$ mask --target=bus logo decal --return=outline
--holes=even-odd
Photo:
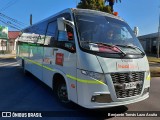
[[[56,62],[54,62],[58,65],[59,65],[63,66],[64,56],[64,54],[60,53],[56,53]]]

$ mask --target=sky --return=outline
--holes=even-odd
[[[0,25],[5,25],[1,22],[3,21],[8,22],[6,23],[10,24],[2,14],[9,17],[21,22],[25,24],[19,24],[20,28],[21,29],[25,27],[29,26],[30,16],[31,13],[33,17],[33,24],[42,20],[58,12],[67,8],[76,8],[76,4],[81,0],[0,0],[0,14],[1,12],[0,16]],[[135,26],[139,28],[139,35],[143,35],[157,32],[158,30],[159,23],[160,5],[160,0],[120,0],[123,2],[119,3],[115,3],[114,7],[114,11],[118,12],[118,16],[119,16],[125,20],[130,26],[133,29]],[[18,29],[16,29],[9,27],[9,31],[14,31]]]

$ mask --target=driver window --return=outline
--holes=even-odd
[[[59,47],[69,50],[74,50],[75,48],[75,43],[73,29],[71,26],[67,25],[66,26],[66,31],[59,31],[58,36],[58,47]]]
[[[74,42],[72,41],[74,41],[73,28],[71,26],[67,25],[66,24],[67,33],[68,41]]]

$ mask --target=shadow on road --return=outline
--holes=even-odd
[[[103,119],[101,120],[111,118],[110,114],[119,114],[124,113],[129,109],[125,106],[121,106],[109,108],[97,109],[86,109],[81,107],[77,105],[75,105],[76,107],[72,110],[76,110],[73,112],[72,111],[73,116],[79,117],[81,116],[93,119],[96,119],[97,120],[98,117],[98,120]]]
[[[76,118],[93,119],[97,120],[110,118],[109,116],[108,118],[108,113],[114,113],[118,114],[126,112],[129,109],[125,106],[122,106],[109,108],[101,109],[87,109],[73,103],[72,106],[68,107],[67,105],[67,107],[58,102],[55,97],[52,91],[49,87],[39,80],[32,75],[30,74],[24,75],[23,72],[22,68],[19,66],[14,66],[12,67],[9,66],[5,67],[0,67],[1,74],[0,75],[0,101],[1,99],[0,106],[0,111],[26,111],[30,112],[35,111],[44,113],[46,116],[51,117],[59,117],[64,118],[68,117],[68,119]],[[12,59],[8,59],[6,60],[1,60],[0,63],[2,64],[7,62],[11,63],[16,61]]]
[[[112,117],[108,115],[111,114],[119,114],[124,113],[129,109],[125,106],[120,106],[108,108],[94,109],[87,109],[80,106],[74,103],[73,102],[70,106],[66,106],[62,104],[58,101],[50,88],[46,85],[31,74],[29,73],[27,77],[31,77],[29,78],[34,79],[37,84],[38,85],[39,85],[43,88],[49,93],[52,95],[54,100],[55,100],[56,104],[57,105],[62,109],[58,109],[51,111],[43,111],[45,114],[46,115],[50,117],[74,117],[78,118],[78,117],[91,119],[92,120],[94,119],[97,120],[97,119],[100,120],[111,118]]]

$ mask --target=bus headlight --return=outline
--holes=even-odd
[[[103,74],[101,73],[93,72],[91,71],[81,70],[81,73],[92,78],[100,81],[105,83],[105,78]]]

